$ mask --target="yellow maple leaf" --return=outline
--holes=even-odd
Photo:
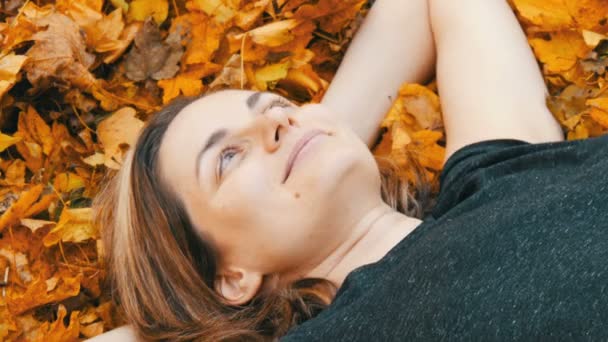
[[[574,21],[567,6],[565,5],[564,0],[512,0],[515,7],[523,18],[533,25],[545,30],[565,29],[574,25]]]
[[[169,4],[167,0],[135,0],[130,3],[129,8],[128,17],[130,20],[145,21],[147,17],[152,16],[158,25],[162,24],[166,19],[168,15]]]
[[[163,103],[166,104],[175,98],[182,94],[186,96],[195,96],[201,94],[204,88],[202,81],[199,79],[193,79],[179,75],[176,77],[171,79],[163,80],[158,81],[158,86],[163,89]]]
[[[206,63],[211,62],[212,58],[219,47],[225,29],[213,21],[208,19],[204,14],[196,13],[190,13],[179,17],[172,23],[171,32],[184,29],[188,31],[191,38],[187,46],[186,51],[183,57],[183,63],[187,65],[191,64]]]
[[[60,241],[67,242],[82,242],[90,239],[94,239],[98,237],[98,232],[96,228],[92,223],[92,208],[64,208],[61,214],[57,225],[43,238],[43,242],[46,247],[49,247],[56,244]]]
[[[590,51],[583,38],[581,33],[574,31],[560,31],[551,34],[551,39],[549,40],[538,38],[531,39],[530,42],[537,56],[544,65],[546,73],[557,73],[569,70],[575,65],[579,58],[585,57]]]

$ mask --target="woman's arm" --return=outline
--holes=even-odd
[[[405,82],[425,82],[433,75],[435,63],[435,51],[428,10],[428,0],[377,0],[365,20],[352,42],[322,102],[337,114],[339,119],[349,124],[354,131],[370,146],[376,140],[380,123],[391,105],[400,85]]]
[[[430,0],[430,16],[438,53],[437,80],[447,138],[446,160],[457,150],[469,144],[490,139],[517,139],[535,143],[564,140],[564,136],[560,126],[546,106],[545,100],[547,91],[541,72],[524,33],[506,0]]]

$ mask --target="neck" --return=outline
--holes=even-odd
[[[351,235],[331,253],[316,267],[305,276],[307,277],[328,279],[339,288],[348,274],[356,268],[368,264],[376,262],[384,256],[396,245],[420,224],[421,220],[409,217],[383,204],[374,208],[364,215],[355,225]]]

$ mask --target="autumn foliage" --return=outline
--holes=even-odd
[[[2,7],[0,70],[0,340],[70,340],[95,336],[122,323],[120,311],[110,303],[98,228],[91,225],[91,200],[99,190],[104,174],[119,169],[122,157],[144,123],[156,109],[181,95],[197,95],[215,89],[238,88],[276,91],[298,103],[319,102],[337,69],[348,43],[370,7],[369,0],[69,0],[43,1],[3,0]],[[608,64],[608,4],[603,0],[511,0],[543,70],[550,93],[547,104],[572,140],[602,135],[608,128],[608,105],[606,71]],[[436,184],[444,156],[445,139],[439,99],[434,85],[404,84],[382,124],[386,133],[374,153],[388,156],[407,170],[408,156],[413,156],[427,171],[429,180]]]

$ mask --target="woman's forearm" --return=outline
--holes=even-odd
[[[377,0],[365,20],[352,42],[322,102],[336,113],[338,119],[345,122],[370,146],[376,139],[380,122],[390,107],[400,85],[404,82],[423,82],[432,77],[435,63],[435,52],[429,17],[427,0]]]

